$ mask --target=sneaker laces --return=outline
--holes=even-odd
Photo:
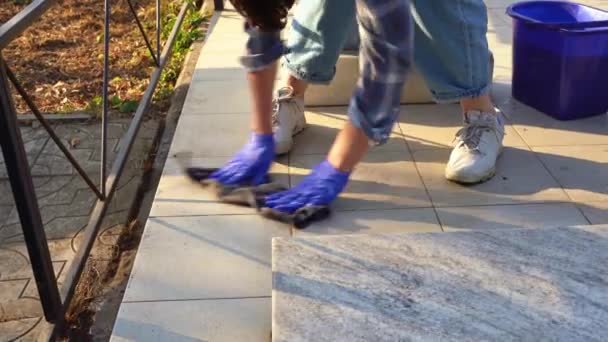
[[[277,96],[273,99],[272,104],[272,126],[278,126],[280,121],[279,120],[279,113],[281,104],[289,101],[294,98],[294,91],[292,87],[286,86],[287,87],[280,88],[277,92]]]
[[[468,150],[473,151],[478,151],[482,135],[485,132],[492,132],[497,141],[499,141],[498,135],[498,128],[496,123],[491,121],[482,119],[479,119],[472,122],[465,121],[466,125],[457,132],[454,139],[454,142],[462,143],[462,146],[465,146]]]

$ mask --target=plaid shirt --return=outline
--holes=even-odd
[[[349,115],[353,124],[362,129],[375,145],[387,142],[400,110],[400,96],[411,64],[412,30],[409,8],[409,0],[356,0],[357,14],[361,39],[360,56],[360,77],[349,106]],[[241,57],[241,63],[250,71],[263,69],[281,57],[286,52],[280,38],[280,32],[262,32],[246,25],[249,36],[246,56]]]

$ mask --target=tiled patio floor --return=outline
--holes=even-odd
[[[253,210],[216,203],[203,189],[192,185],[181,173],[178,161],[182,152],[193,154],[192,164],[212,167],[220,165],[241,147],[248,135],[248,93],[243,71],[235,61],[245,39],[237,13],[230,11],[222,13],[203,49],[175,136],[170,157],[165,168],[114,332],[113,341],[267,341],[270,336],[271,284],[270,237],[307,234],[386,233],[398,232],[447,231],[462,229],[513,228],[608,224],[608,119],[606,115],[573,122],[560,122],[510,99],[511,50],[511,24],[504,12],[512,0],[489,0],[488,4],[490,21],[488,39],[496,58],[493,95],[498,108],[508,116],[506,146],[498,165],[498,173],[491,181],[477,186],[465,187],[447,182],[443,174],[453,136],[460,127],[460,115],[457,105],[425,105],[405,106],[388,144],[371,152],[354,174],[349,186],[335,205],[335,215],[329,220],[300,231],[258,217]],[[325,154],[338,130],[346,119],[345,107],[308,108],[306,115],[311,127],[296,138],[296,146],[290,155],[278,160],[273,170],[278,180],[292,186]],[[582,2],[608,9],[608,0],[594,0]]]

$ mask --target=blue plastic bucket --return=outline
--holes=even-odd
[[[512,96],[519,101],[560,120],[570,120],[608,113],[608,12],[595,8],[570,2],[550,1],[533,1],[514,4],[507,9],[507,14],[513,18],[513,69]]]

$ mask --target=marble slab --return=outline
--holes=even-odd
[[[544,229],[493,229],[447,233],[424,233],[368,236],[360,235],[286,239],[278,238],[273,241],[273,341],[280,341],[521,341],[607,341],[608,334],[608,226],[588,226],[584,227]]]

